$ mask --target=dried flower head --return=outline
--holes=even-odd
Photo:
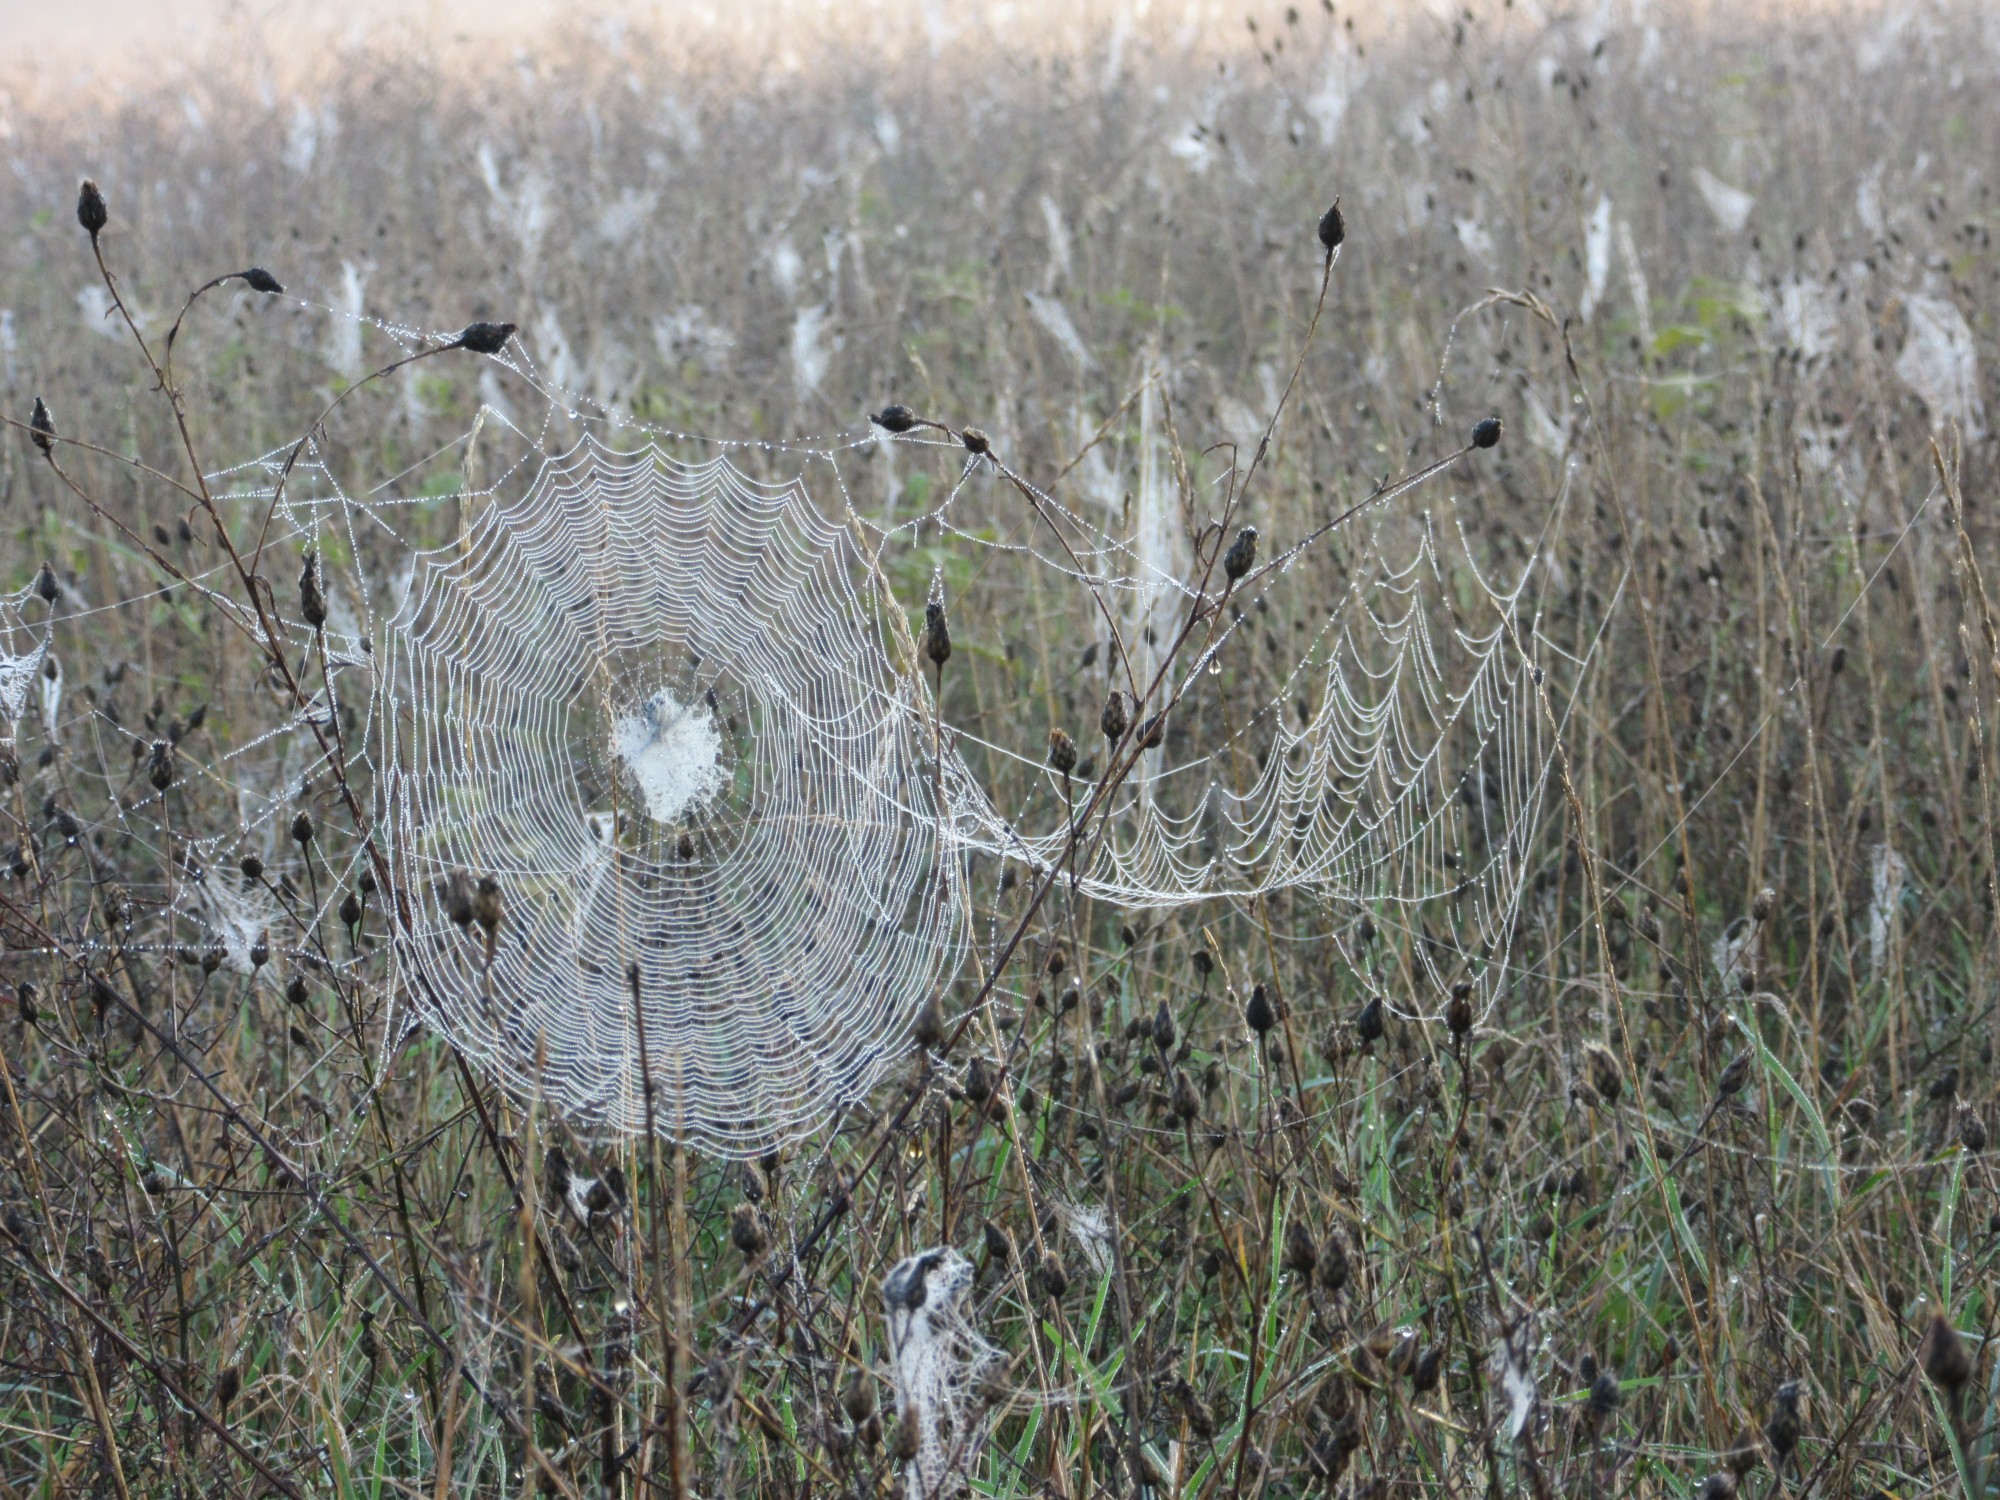
[[[95,242],[108,223],[108,210],[103,194],[93,179],[85,179],[81,182],[77,204],[77,220]]]
[[[1105,738],[1115,744],[1123,737],[1131,723],[1124,693],[1114,688],[1108,694],[1100,716],[1100,729]]]
[[[908,407],[901,404],[889,404],[880,411],[870,415],[869,420],[876,425],[893,434],[904,434],[914,429],[918,424],[918,416]]]
[[[252,267],[236,274],[254,291],[266,294],[278,294],[283,292],[284,288],[270,272],[260,267]]]
[[[1259,533],[1255,527],[1246,526],[1240,530],[1224,556],[1223,563],[1226,578],[1233,583],[1247,575],[1255,564],[1259,538]]]
[[[1072,773],[1077,763],[1078,755],[1076,744],[1070,735],[1061,728],[1052,727],[1048,734],[1048,764],[1065,778]]]
[[[1318,241],[1329,255],[1343,243],[1345,238],[1345,223],[1340,207],[1340,201],[1337,196],[1318,221],[1317,230]]]
[[[38,394],[34,399],[30,420],[31,438],[37,448],[46,456],[53,457],[56,430],[50,410],[42,397]]]
[[[1484,450],[1491,449],[1497,446],[1503,434],[1504,424],[1498,416],[1489,416],[1478,421],[1472,430],[1471,443],[1473,447]]]
[[[485,322],[470,323],[447,347],[460,348],[476,354],[495,355],[501,352],[516,330],[516,324]]]

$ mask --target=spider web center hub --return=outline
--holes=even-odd
[[[649,816],[657,823],[673,824],[705,803],[728,782],[729,774],[723,762],[721,734],[713,711],[701,700],[683,704],[671,690],[663,688],[614,717],[609,747],[637,791]]]

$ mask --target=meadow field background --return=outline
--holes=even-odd
[[[278,47],[248,23],[198,56],[0,64],[0,581],[0,856],[0,1495],[1347,1495],[1985,1495],[1995,1486],[1995,1198],[2000,528],[1994,520],[2000,13],[1979,4],[1350,4],[1018,4],[595,16],[497,38]],[[1520,878],[1483,911],[1502,945],[1447,955],[1431,922],[1311,887],[1171,908],[1047,892],[1003,858],[968,862],[972,954],[924,1014],[898,1017],[881,1086],[809,1137],[740,1161],[588,1127],[418,1027],[365,839],[371,783],[288,762],[301,724],[367,741],[367,703],[287,705],[333,667],[303,626],[298,535],[257,551],[274,456],[315,435],[301,490],[394,501],[405,539],[448,547],[517,486],[508,456],[643,441],[805,487],[822,515],[888,536],[881,573],[912,633],[944,597],[954,653],[922,678],[1000,807],[1031,802],[1054,728],[1098,756],[1107,669],[1093,594],[1011,547],[1035,531],[1025,493],[965,452],[968,426],[1013,471],[1161,566],[1198,569],[1208,519],[1255,525],[1268,558],[1400,476],[1456,456],[1436,477],[1336,529],[1247,609],[1211,694],[1172,721],[1163,754],[1257,775],[1231,706],[1277,699],[1332,608],[1417,555],[1442,672],[1509,578],[1531,584],[1498,618],[1548,644],[1546,778],[1504,820]],[[949,1246],[965,1259],[963,1302],[935,1305],[935,1385],[916,1393],[885,1323],[884,1278],[905,1257]],[[368,634],[389,540],[317,543],[338,629]],[[476,322],[516,324],[507,364],[460,351],[363,378]],[[150,363],[191,291],[254,266],[285,288],[207,291],[174,339],[170,390]],[[889,444],[867,416],[897,402],[952,429],[950,442]],[[106,282],[76,209],[82,178],[102,188]],[[1337,198],[1346,236],[1330,266],[1317,227]]]

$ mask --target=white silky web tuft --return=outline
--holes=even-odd
[[[634,1132],[651,1126],[718,1155],[749,1155],[812,1130],[876,1082],[919,1003],[953,975],[963,947],[963,888],[935,800],[931,729],[881,649],[875,599],[855,584],[865,566],[844,532],[822,520],[801,487],[756,485],[723,459],[687,466],[654,449],[623,455],[589,442],[547,465],[520,500],[494,502],[475,519],[462,546],[424,555],[383,653],[380,796],[401,886],[413,908],[399,946],[426,1017],[520,1093],[536,1091],[581,1123]],[[455,925],[447,893],[454,877],[497,880],[506,912],[491,949],[478,925]]]

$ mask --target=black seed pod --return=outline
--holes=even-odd
[[[1060,1299],[1068,1289],[1069,1281],[1065,1267],[1057,1254],[1052,1249],[1044,1255],[1038,1271],[1038,1280],[1044,1292],[1052,1298]]]
[[[453,342],[452,346],[477,354],[492,355],[500,353],[516,330],[516,324],[509,323],[474,322],[466,327]]]
[[[1471,984],[1461,980],[1453,986],[1446,1008],[1445,1017],[1449,1033],[1455,1037],[1462,1037],[1472,1029],[1474,1022],[1474,1012],[1471,1000]]]
[[[1384,1003],[1378,994],[1370,997],[1360,1010],[1356,1019],[1357,1032],[1363,1043],[1371,1043],[1381,1038],[1386,1028]]]
[[[253,267],[238,274],[253,291],[266,294],[275,294],[282,293],[284,288],[270,272],[260,267]]]
[[[308,812],[300,811],[291,824],[290,833],[293,840],[303,846],[312,842],[315,832],[313,820]]]
[[[893,434],[904,434],[914,429],[918,421],[915,413],[907,406],[900,404],[889,404],[868,419],[876,425]]]
[[[1048,736],[1048,764],[1066,778],[1074,771],[1078,756],[1077,746],[1071,736],[1061,728],[1050,728]]]
[[[961,441],[966,450],[975,455],[986,455],[990,453],[990,440],[982,430],[968,426],[961,432]]]
[[[1351,1269],[1349,1259],[1338,1229],[1330,1231],[1321,1246],[1315,1267],[1315,1273],[1321,1286],[1329,1292],[1338,1292],[1348,1281]]]
[[[1622,1071],[1616,1057],[1605,1047],[1595,1042],[1585,1043],[1584,1051],[1591,1087],[1601,1101],[1607,1106],[1615,1104],[1622,1091]]]
[[[473,917],[491,944],[496,937],[504,916],[504,899],[497,879],[489,875],[480,877],[475,888],[473,902]]]
[[[1786,1380],[1774,1392],[1772,1414],[1765,1425],[1764,1436],[1774,1458],[1774,1468],[1781,1469],[1796,1447],[1803,1431],[1799,1405],[1803,1387],[1798,1380]]]
[[[1478,421],[1472,430],[1471,439],[1472,446],[1479,449],[1492,449],[1498,445],[1504,430],[1504,424],[1498,416],[1489,416]]]
[[[1309,1230],[1301,1220],[1295,1218],[1288,1224],[1284,1244],[1282,1262],[1285,1269],[1303,1275],[1312,1275],[1318,1260],[1318,1249]]]
[[[925,624],[922,644],[926,656],[936,667],[941,668],[949,659],[952,653],[952,646],[946,614],[943,605],[938,603],[928,603],[925,608]]]
[[[1100,729],[1105,738],[1114,744],[1123,737],[1130,724],[1130,720],[1124,694],[1114,688],[1108,694],[1100,716]]]
[[[50,410],[41,396],[37,395],[34,399],[30,420],[31,437],[36,447],[44,454],[52,457],[56,430]],[[45,594],[45,600],[53,597]]]
[[[1617,1375],[1609,1369],[1603,1369],[1597,1373],[1591,1384],[1587,1402],[1588,1411],[1601,1421],[1617,1410],[1622,1401],[1622,1390]]]
[[[77,220],[95,242],[108,222],[108,209],[104,198],[97,184],[92,179],[85,179],[81,182],[77,206]]]
[[[1345,225],[1337,197],[1318,221],[1317,232],[1319,243],[1330,254],[1345,241]]]
[[[291,1005],[303,1007],[309,999],[309,991],[303,976],[295,974],[286,985],[285,998]]]
[[[1232,582],[1239,580],[1247,574],[1255,564],[1259,538],[1257,528],[1246,526],[1240,530],[1224,556],[1223,561],[1225,575]]]
[[[1446,1350],[1442,1343],[1427,1348],[1422,1351],[1410,1376],[1413,1392],[1417,1394],[1425,1394],[1435,1389],[1439,1382]]]
[[[1774,888],[1767,886],[1759,889],[1753,898],[1750,913],[1754,921],[1760,924],[1767,922],[1773,913],[1776,902],[1776,893]]]
[[[768,1247],[768,1235],[762,1215],[756,1205],[748,1202],[738,1204],[732,1212],[730,1230],[731,1242],[746,1259],[755,1259]]]
[[[1200,1115],[1202,1102],[1200,1093],[1184,1069],[1175,1068],[1170,1098],[1170,1107],[1175,1118],[1183,1122],[1191,1122]]]
[[[269,962],[271,952],[268,933],[260,931],[249,947],[248,954],[249,961],[254,969],[260,969]]]
[[[983,1234],[985,1249],[990,1260],[997,1264],[1005,1264],[1012,1256],[1012,1241],[1006,1230],[997,1221],[987,1220],[984,1225]]]
[[[1261,1038],[1276,1025],[1278,1017],[1263,985],[1255,984],[1245,1008],[1245,1019],[1250,1028]]]
[[[299,581],[302,618],[315,630],[323,627],[328,615],[322,572],[317,554],[309,551],[306,555]]]
[[[1958,1108],[1957,1128],[1959,1141],[1967,1152],[1975,1155],[1984,1151],[1988,1143],[1988,1132],[1985,1122],[1970,1102],[1961,1101]]]
[[[261,859],[253,853],[244,855],[239,862],[239,868],[243,876],[248,880],[255,881],[261,879],[265,868]]]
[[[849,1419],[858,1425],[876,1413],[877,1395],[875,1383],[866,1370],[857,1366],[846,1375],[841,1388],[841,1404]]]
[[[967,1099],[976,1105],[983,1105],[991,1098],[993,1087],[991,1072],[984,1058],[975,1055],[968,1063],[962,1087]]]
[[[1151,1039],[1163,1054],[1173,1048],[1177,1035],[1175,1023],[1167,1002],[1163,998],[1159,1003],[1150,1027]]]
[[[235,1365],[225,1366],[218,1374],[214,1388],[214,1399],[217,1406],[225,1414],[240,1390],[240,1373]]]
[[[1164,711],[1150,716],[1141,726],[1136,737],[1140,748],[1148,750],[1158,748],[1164,741],[1167,717]]]
[[[471,877],[459,870],[442,882],[439,894],[441,903],[449,919],[462,930],[469,928],[474,920],[474,888]]]
[[[164,792],[172,785],[174,774],[172,748],[166,740],[154,740],[151,746],[149,766],[149,782],[156,790]]]
[[[343,924],[351,929],[359,925],[363,917],[363,909],[357,894],[351,890],[344,895],[338,914]]]
[[[941,1047],[945,1040],[945,1018],[940,1000],[935,996],[930,996],[919,1008],[912,1022],[912,1040],[917,1047],[926,1050],[935,1050]]]
[[[1973,1365],[1964,1340],[1943,1312],[1934,1314],[1920,1345],[1917,1359],[1924,1375],[1956,1405],[1973,1374]]]

